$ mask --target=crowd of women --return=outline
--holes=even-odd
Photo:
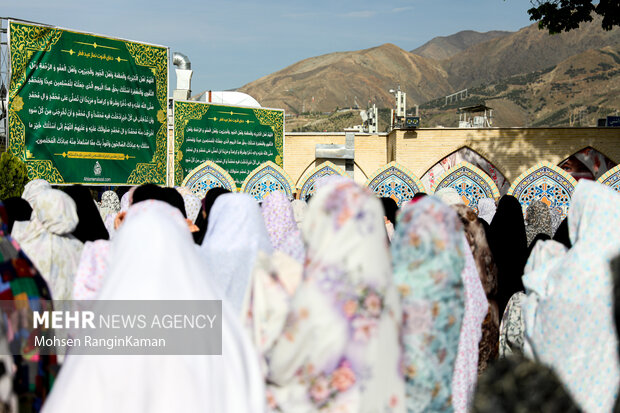
[[[347,178],[329,177],[318,182],[312,200],[290,202],[283,193],[273,192],[259,203],[251,196],[213,187],[202,200],[186,188],[162,188],[148,183],[121,193],[105,191],[98,203],[87,188],[79,185],[54,189],[44,179],[28,182],[21,198],[6,199],[0,207],[1,300],[13,300],[14,308],[4,308],[0,353],[16,355],[0,358],[0,411],[89,412],[163,412],[167,411],[252,412],[527,412],[613,411],[620,377],[614,307],[614,277],[620,265],[620,195],[602,184],[581,180],[573,193],[567,219],[541,201],[531,202],[524,217],[520,203],[512,196],[481,200],[475,213],[452,188],[428,196],[420,193],[399,209],[391,199],[380,199]],[[222,356],[82,356],[67,354],[60,367],[58,358],[36,353],[15,316],[19,307],[50,309],[54,300],[223,300]]]

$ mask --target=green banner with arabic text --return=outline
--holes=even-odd
[[[11,21],[9,25],[9,38],[11,77],[9,91],[9,151],[26,162],[30,179],[43,178],[54,184],[75,183],[113,185],[152,182],[164,185],[166,178],[166,148],[167,144],[166,107],[168,88],[168,48],[64,30],[53,27],[34,25]]]
[[[175,184],[180,185],[187,174],[205,161],[212,161],[229,173],[239,187],[250,172],[266,161],[271,161],[282,167],[283,149],[284,110],[227,106],[198,102],[174,101],[175,148]]]

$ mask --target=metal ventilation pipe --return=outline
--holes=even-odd
[[[173,54],[173,63],[176,67],[177,86],[173,93],[173,98],[181,100],[185,100],[189,99],[191,92],[191,80],[193,72],[191,69],[191,63],[188,57],[181,53],[175,52]]]
[[[181,53],[177,52],[173,52],[173,65],[177,66],[179,68],[177,69],[186,70],[191,70],[191,63],[188,57],[185,55]]]

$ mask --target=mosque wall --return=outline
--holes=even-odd
[[[317,166],[315,156],[315,149],[317,144],[332,144],[345,145],[345,133],[317,133],[301,134],[293,133],[291,134],[285,134],[284,147],[284,169],[292,179],[294,184],[297,184],[306,172]]]
[[[597,150],[616,163],[620,163],[620,128],[513,128],[459,129],[440,128],[442,129],[419,129],[412,131],[396,130],[388,134],[355,134],[355,180],[362,183],[378,169],[391,161],[395,161],[412,171],[416,176],[421,177],[434,165],[453,152],[463,147],[469,147],[494,165],[505,177],[511,183],[522,173],[532,166],[540,162],[548,162],[557,165],[576,152],[588,146]],[[345,144],[345,133],[289,133],[285,135],[284,168],[296,184],[306,171],[310,171],[323,160],[315,160],[315,144]],[[344,168],[344,161],[332,160],[335,164]]]

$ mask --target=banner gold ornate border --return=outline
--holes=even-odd
[[[140,43],[130,42],[124,42],[136,65],[150,68],[155,76],[156,82],[156,94],[160,107],[158,112],[157,119],[162,124],[157,132],[155,140],[155,153],[151,163],[138,163],[127,179],[128,184],[154,183],[161,184],[166,184],[167,148],[167,108],[166,104],[168,91],[168,51],[166,48],[158,47]]]
[[[8,149],[11,153],[24,161],[30,178],[42,178],[54,183],[64,183],[63,177],[50,160],[28,160],[25,151],[25,126],[17,113],[23,108],[23,99],[18,93],[26,81],[27,65],[35,52],[50,50],[62,36],[62,31],[51,27],[27,25],[18,23],[10,22],[9,27],[11,41],[9,45],[10,53],[11,78],[9,82],[8,113],[9,117],[8,128]]]
[[[279,167],[283,168],[283,117],[284,119],[283,111],[268,109],[253,109],[254,114],[259,121],[261,125],[268,126],[271,128],[274,134],[276,149],[278,153],[275,162]]]
[[[202,119],[210,107],[218,107],[222,105],[201,102],[174,101],[174,143],[175,147],[174,154],[174,181],[175,185],[180,185],[183,181],[183,170],[180,163],[182,159],[183,155],[181,148],[184,141],[184,135],[185,129],[190,120],[198,120]],[[243,108],[246,109],[251,109],[254,115],[261,125],[268,126],[272,129],[277,152],[275,162],[279,167],[283,168],[283,160],[284,116],[283,111],[279,110],[258,108]]]
[[[62,36],[63,32],[73,32],[55,27],[35,25],[11,21],[9,25],[11,78],[9,84],[9,111],[8,150],[26,163],[29,178],[43,178],[53,183],[67,183],[51,160],[28,160],[25,151],[25,126],[17,113],[23,108],[23,100],[18,94],[26,80],[27,66],[35,52],[50,51]],[[162,184],[166,183],[167,139],[167,116],[166,103],[168,91],[168,48],[123,40],[94,34],[74,32],[93,37],[110,39],[123,42],[136,65],[150,68],[156,78],[156,94],[160,109],[157,114],[157,121],[162,124],[155,137],[155,153],[150,163],[138,163],[127,179],[127,184],[138,184],[148,182]]]
[[[211,105],[197,102],[184,102],[174,101],[174,185],[181,185],[184,179],[183,169],[181,166],[181,162],[183,155],[181,148],[184,141],[184,132],[190,120],[201,120],[208,111]]]

